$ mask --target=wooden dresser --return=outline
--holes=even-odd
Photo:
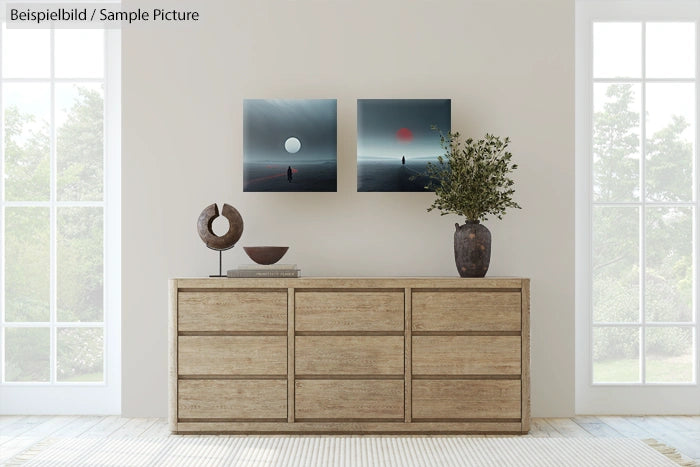
[[[288,279],[216,279],[175,279],[170,281],[170,389],[169,424],[173,433],[229,432],[247,433],[527,433],[530,424],[529,361],[529,279],[513,278],[462,279],[458,278],[310,278]]]

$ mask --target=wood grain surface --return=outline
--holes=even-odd
[[[202,290],[233,289],[282,289],[293,288],[298,291],[304,289],[322,289],[359,288],[382,289],[390,288],[399,289],[408,287],[414,289],[427,288],[486,289],[521,289],[521,278],[508,277],[470,278],[447,277],[307,277],[300,278],[219,278],[215,279],[201,278],[177,278],[179,290],[186,291],[193,289]]]
[[[179,380],[179,398],[178,403],[179,419],[252,419],[254,418],[287,420],[287,385],[285,380]]]
[[[517,336],[413,336],[413,354],[412,359],[413,375],[519,375],[521,370],[521,338]]]
[[[177,428],[178,410],[178,369],[179,367],[177,357],[178,351],[177,347],[178,339],[177,340],[178,333],[177,329],[178,321],[178,295],[177,280],[169,280],[168,284],[169,292],[168,300],[169,304],[168,338],[168,422],[170,430],[174,432]]]
[[[405,288],[405,295],[404,340],[404,398],[405,402],[404,413],[404,421],[409,424],[412,420],[412,386],[411,382],[412,378],[412,337],[411,333],[412,325],[412,302],[411,298],[412,292],[410,288]]]
[[[278,291],[234,292],[179,292],[178,297],[178,331],[287,331],[287,293]]]
[[[521,323],[521,295],[519,291],[513,292],[429,291],[414,291],[412,295],[412,330],[417,331],[520,331]]]
[[[295,391],[294,383],[295,381],[295,337],[294,333],[295,313],[295,292],[293,288],[289,288],[288,291],[287,311],[288,315],[287,322],[287,405],[287,423],[294,423],[294,413]]]
[[[182,422],[178,423],[177,433],[184,434],[208,433],[213,434],[319,434],[344,434],[351,435],[374,434],[451,434],[455,435],[472,434],[489,434],[520,433],[521,422],[496,422],[486,421],[464,422],[427,422],[405,423],[401,421],[396,422],[350,421],[334,420],[330,421],[298,422],[293,424],[283,423],[227,422]]]
[[[522,391],[522,399],[521,403],[522,417],[522,432],[526,433],[530,430],[531,408],[530,381],[530,279],[523,279],[521,307],[522,309],[522,337],[521,341],[522,349],[521,353],[522,365],[521,371]]]
[[[178,343],[179,375],[287,375],[287,336],[179,336]]]
[[[297,331],[403,331],[404,323],[404,294],[400,292],[344,292],[340,291],[322,292],[306,292],[300,291],[295,293],[295,318]]]
[[[421,419],[520,419],[521,385],[520,380],[413,380],[413,393],[412,408],[414,420]]]
[[[295,340],[295,370],[297,375],[404,375],[404,336],[298,336]]]
[[[177,279],[170,281],[170,430],[182,433],[215,432],[252,433],[526,433],[529,428],[529,280],[517,278],[464,279],[460,278],[302,278],[298,279]]]
[[[404,412],[404,386],[401,380],[304,380],[295,382],[295,416],[296,420],[311,419],[398,419],[403,422]]]

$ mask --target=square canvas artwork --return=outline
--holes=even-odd
[[[428,184],[428,179],[424,174],[428,161],[436,162],[438,156],[445,153],[440,144],[440,137],[438,132],[431,130],[431,126],[435,125],[445,134],[451,130],[451,99],[357,99],[357,129],[358,133],[357,146],[357,190],[361,192],[414,192],[429,191],[424,188]],[[416,180],[411,180],[411,176],[416,176]]]
[[[246,99],[243,103],[243,188],[245,192],[297,192],[301,191],[336,192],[337,185],[337,99]]]

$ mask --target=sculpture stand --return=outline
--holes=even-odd
[[[222,264],[222,252],[231,249],[234,245],[231,246],[231,247],[223,249],[219,249],[209,248],[211,249],[219,252],[219,274],[217,275],[209,275],[210,278],[224,278],[228,276],[224,274],[223,275]]]
[[[219,250],[219,274],[217,275],[212,275],[208,276],[211,278],[218,277],[227,277],[227,276],[222,274],[222,254],[223,250]]]

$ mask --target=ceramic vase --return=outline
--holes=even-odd
[[[455,224],[456,230],[454,237],[454,243],[455,261],[458,272],[461,277],[484,277],[489,267],[491,248],[491,233],[485,226],[476,221],[468,221],[463,225]]]

